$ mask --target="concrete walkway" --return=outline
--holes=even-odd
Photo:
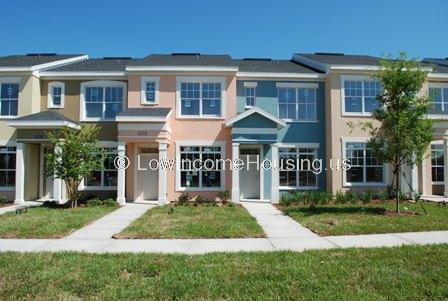
[[[427,232],[361,235],[296,238],[266,238],[244,239],[158,239],[136,240],[103,239],[99,238],[91,239],[70,239],[66,238],[53,240],[41,239],[0,239],[0,252],[13,251],[19,252],[66,251],[77,251],[93,253],[119,253],[123,252],[138,253],[168,253],[201,254],[216,252],[262,251],[266,252],[288,250],[297,251],[354,247],[358,248],[379,247],[389,247],[405,245],[426,245],[448,243],[448,231]]]
[[[278,239],[283,238],[306,238],[317,237],[318,235],[313,232],[285,214],[269,203],[243,202],[241,204],[258,222],[265,232],[268,238],[274,238]]]
[[[42,202],[28,201],[24,203],[19,205],[14,204],[14,205],[1,208],[0,209],[0,215],[3,214],[10,212],[14,212],[16,209],[21,208],[25,208],[34,207],[42,205]]]
[[[136,204],[130,203],[97,220],[91,224],[72,233],[63,239],[111,239],[113,234],[120,232],[142,215],[148,210],[155,207],[155,205],[147,204]]]

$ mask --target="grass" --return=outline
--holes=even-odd
[[[196,256],[187,255],[136,254],[37,253],[0,253],[0,300],[36,299],[41,300],[77,300],[81,299],[98,300],[221,300],[235,299],[240,300],[252,299],[275,300],[438,300],[448,299],[448,245],[428,246],[407,246],[391,248],[330,250],[322,251],[258,253],[219,253]]]
[[[50,238],[60,238],[67,235],[76,230],[81,228],[108,213],[116,209],[117,207],[96,206],[94,207],[82,207],[66,209],[56,208],[40,207],[28,208],[27,212],[19,214],[13,212],[0,215],[0,238],[6,238],[10,239],[15,238],[33,238],[37,239]],[[1,283],[1,275],[0,280]]]
[[[265,235],[262,229],[257,223],[255,219],[240,205],[229,206],[229,204],[221,207],[215,206],[175,206],[171,212],[169,207],[160,207],[152,209],[147,212],[119,234],[113,236],[119,238],[149,239],[150,238],[232,238],[255,237],[264,237]]]
[[[420,204],[406,202],[401,204],[401,209],[403,212],[410,211],[421,213],[418,215],[410,215],[404,214],[400,216],[384,214],[388,211],[395,211],[395,203],[388,203],[384,205],[378,204],[370,204],[366,205],[354,204],[316,206],[316,212],[311,211],[308,206],[297,206],[283,207],[282,210],[288,215],[320,235],[338,235],[361,234],[405,232],[429,231],[442,230],[448,230],[448,207],[438,205],[434,203],[425,203],[424,206],[430,215],[425,215]]]

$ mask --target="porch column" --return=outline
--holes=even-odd
[[[56,175],[54,176],[53,187],[53,195],[55,202],[60,203],[62,203],[62,181],[61,179],[56,177]],[[54,149],[55,154],[60,154],[61,150],[59,146],[56,145]]]
[[[444,153],[444,197],[448,197],[448,137],[444,137],[443,139]]]
[[[125,189],[125,188],[126,166],[119,166],[117,173],[117,198],[116,200],[119,205],[122,206],[126,204]],[[119,142],[117,148],[117,154],[119,158],[125,158],[126,154],[126,143],[124,142]]]
[[[166,174],[166,168],[163,167],[166,165],[167,159],[167,143],[165,142],[159,142],[159,148],[158,146],[159,154],[159,167],[158,174],[159,172],[158,191],[158,204],[160,205],[164,205],[167,203]]]
[[[279,202],[279,176],[278,163],[279,159],[278,154],[278,146],[274,144],[271,145],[272,160],[271,177],[271,203],[276,204],[280,203]]]
[[[239,159],[239,143],[232,143],[232,162],[231,166],[232,170],[232,193],[231,191],[232,202],[239,202],[240,195],[239,182],[239,170],[238,168],[234,168],[235,166],[235,161]]]
[[[14,203],[17,204],[21,204],[25,202],[24,195],[25,178],[24,163],[24,158],[25,144],[23,143],[17,143],[16,146],[16,179],[15,195],[15,199]]]

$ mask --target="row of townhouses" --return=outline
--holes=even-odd
[[[93,123],[101,128],[99,140],[108,154],[104,170],[97,171],[84,180],[80,188],[87,195],[115,197],[120,204],[136,200],[148,200],[162,204],[174,200],[183,192],[214,198],[218,191],[230,190],[233,201],[248,199],[277,203],[282,192],[290,190],[325,190],[332,192],[366,189],[386,189],[392,179],[388,166],[379,161],[365,145],[369,135],[360,129],[349,127],[349,123],[369,120],[378,103],[376,99],[382,87],[371,75],[379,68],[380,59],[376,57],[333,53],[295,54],[288,60],[254,59],[234,59],[227,55],[206,55],[194,53],[153,54],[137,59],[125,57],[90,58],[86,55],[45,54],[0,56],[0,193],[17,203],[38,199],[65,200],[64,185],[60,179],[44,176],[46,152],[52,151],[45,132],[67,126],[76,129],[82,124]],[[437,119],[434,129],[434,139],[421,166],[407,169],[404,178],[408,188],[426,195],[448,194],[447,160],[448,96],[448,59],[424,59],[430,73],[421,93],[434,93],[434,105],[429,117]],[[253,160],[258,157],[276,162],[290,158],[322,159],[322,171],[245,168],[241,170],[220,168],[199,170],[178,163],[184,159],[231,159]],[[173,169],[141,170],[152,159],[177,160]],[[113,160],[118,155],[130,157],[130,167],[116,170]],[[352,166],[347,172],[338,167],[343,159],[349,159]]]

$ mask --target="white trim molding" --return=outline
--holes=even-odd
[[[37,121],[14,120],[10,120],[6,122],[7,125],[13,127],[17,129],[28,129],[32,128],[47,129],[56,129],[61,128],[66,126],[67,127],[80,130],[80,125],[77,124],[72,122],[67,121],[53,120],[43,121],[45,120]]]
[[[238,80],[249,79],[276,79],[280,78],[287,79],[321,79],[325,78],[326,74],[312,73],[288,73],[266,72],[237,72],[236,75],[238,79]]]
[[[159,93],[160,81],[160,77],[141,77],[141,104],[144,105],[155,105],[159,103]],[[154,95],[154,101],[148,101],[146,98],[146,87],[147,83],[154,83],[155,88]]]
[[[235,123],[253,114],[257,113],[270,120],[276,123],[278,128],[282,128],[282,127],[286,126],[286,122],[263,110],[257,107],[254,107],[230,119],[226,120],[225,124],[227,128],[228,127],[232,127],[234,123]]]
[[[317,89],[319,88],[319,84],[317,83],[300,83],[282,82],[277,82],[276,85],[277,88],[296,88],[296,89],[300,88]]]
[[[257,82],[244,82],[243,84],[245,88],[256,88],[257,86]]]
[[[47,108],[51,109],[56,108],[61,109],[59,108],[64,108],[65,100],[65,83],[61,82],[50,82],[49,84],[48,82],[47,104]],[[55,88],[61,88],[60,103],[59,105],[55,105],[53,99],[54,93],[53,89]]]
[[[252,134],[256,135],[267,134],[277,134],[278,130],[275,128],[242,128],[234,127],[236,128],[232,128],[232,134]]]

